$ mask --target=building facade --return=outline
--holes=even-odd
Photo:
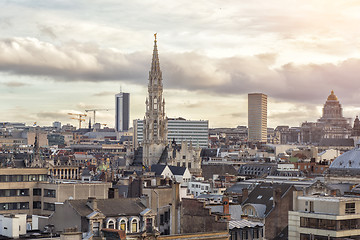
[[[180,143],[184,141],[195,146],[198,146],[202,148],[207,148],[208,146],[209,123],[208,120],[188,120],[181,118],[167,118],[167,139],[172,142],[174,139],[176,143]],[[135,148],[140,145],[143,141],[143,126],[144,128],[143,120],[138,119],[134,121],[134,137],[133,139]]]
[[[129,129],[130,115],[130,94],[128,93],[121,92],[115,95],[115,111],[116,109],[115,118],[115,127],[116,131],[120,132],[122,131],[126,131]]]
[[[330,196],[312,195],[306,195],[304,196],[294,196],[294,210],[289,212],[289,240],[302,239],[300,240],[323,239],[359,239],[360,235],[360,211],[360,201],[358,198]]]
[[[343,117],[343,110],[339,101],[337,97],[334,93],[332,90],[323,107],[323,111],[322,117],[317,120],[317,122],[306,122],[302,123],[301,128],[301,143],[320,143],[324,139],[346,139],[350,137],[352,128],[348,118]]]
[[[267,95],[260,93],[249,93],[248,96],[248,141],[253,142],[267,142]]]

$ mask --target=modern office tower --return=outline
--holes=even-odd
[[[167,121],[167,138],[170,143],[174,139],[179,145],[182,141],[186,141],[190,144],[191,142],[193,146],[198,146],[202,148],[207,148],[208,146],[209,123],[208,120],[187,120],[183,118],[168,118]],[[134,147],[137,148],[143,141],[143,120],[137,119],[133,121],[134,134],[133,138],[134,142]]]
[[[116,108],[115,119],[115,127],[116,131],[120,132],[122,131],[126,131],[129,129],[130,113],[130,102],[129,93],[119,92],[121,93],[116,94],[115,97],[115,101],[116,105],[115,110]]]
[[[249,93],[248,96],[248,141],[253,142],[267,142],[267,95],[260,93]]]

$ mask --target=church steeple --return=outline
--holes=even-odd
[[[157,41],[156,34],[154,34],[155,37],[151,68],[149,72],[148,95],[146,102],[146,112],[144,120],[143,143],[143,164],[149,166],[154,163],[158,163],[163,150],[167,143],[167,122],[165,116],[165,102],[162,95],[163,91],[162,80],[162,73],[160,67],[157,45]]]
[[[155,35],[153,54],[151,68],[149,75],[150,84],[153,84],[162,85],[162,74],[160,70],[160,66],[158,54],[157,43],[157,39],[156,35],[157,35],[155,32],[154,37]]]

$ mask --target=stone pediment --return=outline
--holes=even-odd
[[[140,215],[143,216],[155,216],[156,214],[154,211],[149,208],[147,208],[141,212]]]
[[[100,212],[96,211],[93,212],[86,216],[87,218],[87,219],[91,220],[96,219],[105,219],[105,215]]]

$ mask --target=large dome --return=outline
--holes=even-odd
[[[359,143],[355,148],[344,153],[338,157],[333,161],[329,167],[329,170],[333,169],[334,170],[360,170],[360,147]]]

